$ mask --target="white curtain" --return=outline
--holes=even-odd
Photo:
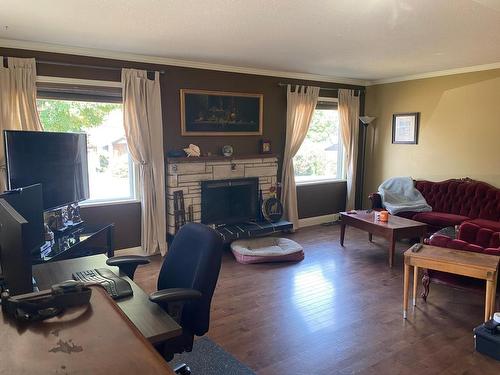
[[[39,131],[43,130],[38,114],[36,103],[36,66],[35,59],[7,58],[8,68],[3,67],[3,57],[0,56],[0,192],[3,192],[7,187],[4,151],[3,130],[24,130]]]
[[[281,197],[283,205],[285,217],[293,224],[295,230],[298,226],[298,217],[296,187],[294,175],[293,157],[295,156],[306,136],[317,102],[319,94],[319,87],[303,86],[296,86],[293,92],[290,84],[287,87],[287,109],[286,138],[282,171],[282,190]]]
[[[350,210],[354,209],[355,203],[356,167],[357,163],[359,126],[359,96],[355,96],[355,90],[339,89],[339,118],[341,135],[345,153],[344,162],[344,169],[347,179],[347,189],[346,210]]]
[[[141,223],[142,234],[141,245],[146,254],[153,254],[159,251],[165,256],[167,250],[166,235],[166,215],[164,161],[163,140],[163,133],[159,73],[155,72],[155,80],[148,79],[146,71],[132,69],[122,69],[124,124],[128,147],[133,160],[139,166],[140,174],[142,218]]]

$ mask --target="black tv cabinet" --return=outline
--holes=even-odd
[[[39,254],[33,254],[32,259],[32,264],[37,264],[66,259],[69,259],[106,253],[108,257],[114,256],[114,224],[92,225],[84,223],[68,229],[61,233],[56,234],[53,242],[44,246]]]

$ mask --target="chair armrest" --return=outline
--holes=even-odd
[[[107,259],[106,264],[109,266],[116,266],[131,279],[133,279],[135,271],[138,265],[142,265],[149,264],[150,260],[147,257],[134,255],[129,255],[127,256],[117,256]]]
[[[382,199],[379,193],[375,192],[370,194],[369,194],[368,198],[369,198],[372,204],[372,209],[381,209],[383,208]]]
[[[169,314],[178,324],[182,324],[182,314],[185,302],[201,298],[202,293],[196,290],[188,288],[171,288],[167,289],[163,289],[153,293],[149,296],[149,300],[157,304]]]
[[[150,294],[149,298],[152,302],[159,303],[166,303],[178,301],[193,300],[201,298],[202,293],[196,290],[188,288],[170,288],[168,289],[164,289]]]

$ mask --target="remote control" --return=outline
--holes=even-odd
[[[410,250],[415,253],[416,252],[417,252],[421,249],[423,245],[421,243],[417,243],[412,246],[411,246]]]

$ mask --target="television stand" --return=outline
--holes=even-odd
[[[114,256],[114,224],[94,225],[90,225],[83,223],[67,229],[62,233],[56,231],[54,241],[48,241],[41,248],[39,253],[32,255],[32,264],[38,264],[53,261],[76,258],[106,253],[108,257]]]

